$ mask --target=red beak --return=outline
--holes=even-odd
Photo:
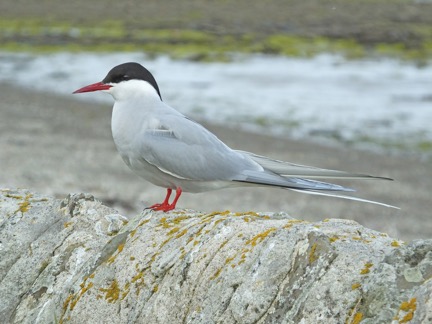
[[[82,88],[79,89],[73,92],[73,94],[80,93],[90,92],[103,90],[107,90],[111,88],[113,86],[100,82],[96,82],[98,83],[91,84]]]

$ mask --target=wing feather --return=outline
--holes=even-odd
[[[285,177],[303,177],[315,179],[320,178],[325,178],[329,179],[333,178],[356,179],[370,179],[393,180],[389,178],[373,176],[364,174],[352,173],[342,171],[325,169],[302,165],[278,160],[270,159],[270,158],[243,151],[237,151],[249,156],[253,160],[262,166],[263,168]]]

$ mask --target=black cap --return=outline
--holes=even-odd
[[[139,80],[143,80],[149,83],[154,87],[158,94],[161,100],[162,100],[159,88],[155,79],[151,73],[144,67],[140,64],[135,62],[127,62],[129,63],[124,63],[117,66],[111,69],[107,75],[102,81],[104,83],[119,83],[123,81],[132,80],[134,79]]]

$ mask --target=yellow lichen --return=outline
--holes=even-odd
[[[120,295],[120,291],[117,280],[113,280],[108,288],[101,288],[98,290],[104,293],[105,293],[105,301],[106,299],[109,303],[113,303],[115,302],[119,299]]]
[[[75,295],[74,294],[70,294],[65,300],[63,304],[63,312],[66,312],[67,308],[68,308],[70,303],[74,298]]]
[[[363,314],[361,312],[357,312],[353,317],[351,323],[352,324],[359,324],[361,321],[363,317]]]
[[[29,210],[31,206],[30,203],[29,199],[34,195],[30,194],[27,194],[22,202],[18,204],[18,208],[15,212],[15,213],[20,212],[23,214]],[[16,199],[18,198],[13,197]],[[18,197],[17,195],[16,197]]]
[[[186,234],[188,231],[189,230],[185,229],[183,230],[176,235],[176,236],[174,237],[179,238]]]
[[[289,220],[286,225],[285,225],[281,228],[287,229],[291,228],[294,225],[300,223],[304,223],[305,221],[294,219],[293,220]]]
[[[181,229],[179,227],[175,227],[173,228],[166,234],[171,235],[179,231]]]
[[[236,256],[231,256],[233,257],[228,257],[225,261],[225,263],[226,265],[230,263],[235,257]]]
[[[69,226],[73,224],[73,222],[66,222],[63,224],[64,228],[68,228]]]
[[[222,272],[222,268],[219,269],[208,279],[212,280],[216,279],[220,274]]]
[[[353,285],[352,283],[351,289],[354,290],[355,290],[361,287],[361,284],[359,283],[354,283]]]
[[[338,240],[339,238],[339,237],[335,235],[335,236],[330,237],[329,240],[331,243],[332,243]]]
[[[116,258],[123,250],[125,244],[123,242],[121,245],[120,243],[117,249],[117,254],[111,256],[107,261],[108,265],[109,264],[113,263],[116,259]]]
[[[314,243],[311,247],[309,254],[309,263],[311,264],[317,260],[318,258],[318,256],[314,253],[316,253],[317,245],[318,247],[317,243]]]
[[[409,301],[402,302],[402,303],[399,309],[404,312],[406,313],[403,318],[399,320],[399,323],[406,323],[412,320],[414,316],[414,313],[417,307],[416,302],[416,298],[413,298]],[[399,319],[399,318],[400,317],[396,318]]]
[[[157,284],[153,287],[152,292],[155,293],[159,290],[159,289],[158,285]]]
[[[172,223],[177,224],[178,224],[182,221],[186,219],[189,219],[189,216],[180,216],[178,217],[173,219],[172,222]]]
[[[165,217],[164,217],[159,220],[159,221],[161,225],[164,228],[168,228],[172,226],[167,222],[167,218]]]
[[[360,271],[360,274],[364,275],[369,273],[370,272],[370,268],[374,265],[371,263],[366,263],[364,268]]]
[[[349,311],[348,316],[345,322],[347,324],[359,324],[361,321],[363,317],[363,313],[359,312],[358,309],[361,303],[361,299],[362,298],[358,299],[356,305]]]
[[[166,244],[172,240],[172,237],[170,237],[168,238],[161,243],[159,247],[160,248],[164,247]]]
[[[220,245],[219,250],[223,248],[228,242],[228,240],[226,240]]]
[[[5,197],[9,198],[18,199],[20,200],[24,198],[23,197],[19,195],[6,194]]]
[[[131,282],[134,283],[138,281],[139,280],[140,282],[138,283],[143,283],[144,272],[141,271],[131,279]]]
[[[140,226],[141,226],[149,222],[150,220],[151,219],[147,219],[142,221],[137,225]]]
[[[247,216],[244,218],[249,218],[250,221],[251,217],[262,217],[259,214],[253,211],[248,211],[246,212],[237,212],[232,215],[235,216]]]
[[[123,292],[122,290],[122,295],[120,299],[122,300],[129,294],[130,290],[130,284],[131,283],[127,282],[124,287]]]
[[[79,293],[77,294],[73,294],[69,295],[67,299],[65,301],[63,306],[64,312],[66,311],[68,307],[72,311],[80,299],[83,295],[85,293],[91,288],[93,287],[93,282],[89,282],[86,286],[86,282],[87,278],[85,278],[83,283],[80,284],[81,289]]]
[[[394,247],[400,247],[399,241],[398,243],[395,239],[393,242],[392,240],[391,246]]]
[[[246,244],[254,246],[259,243],[263,241],[268,235],[277,230],[276,228],[270,228],[265,231],[259,234],[258,234],[251,239],[250,238],[247,242],[246,240]]]

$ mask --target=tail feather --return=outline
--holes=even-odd
[[[309,190],[289,189],[297,192],[315,195],[316,195],[339,198],[349,200],[362,202],[374,204],[382,206],[391,208],[400,209],[400,208],[395,206],[375,201],[360,198],[356,197],[337,194],[325,192]]]
[[[371,179],[394,180],[390,178],[374,176],[364,174],[352,173],[342,171],[318,168],[309,166],[271,159],[267,157],[244,151],[237,151],[247,156],[257,163],[261,165],[263,168],[285,177],[303,177],[311,179],[324,178],[329,179],[333,178],[354,179]]]

